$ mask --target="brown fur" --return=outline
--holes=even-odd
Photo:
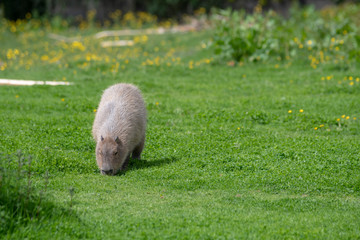
[[[96,157],[97,163],[102,174],[114,175],[120,170],[125,170],[131,154],[133,158],[139,159],[144,146],[146,125],[146,111],[144,102],[140,90],[133,85],[120,83],[112,86],[105,90],[103,94],[97,111],[92,130],[93,136],[96,142]]]

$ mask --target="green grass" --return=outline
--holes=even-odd
[[[56,239],[91,238],[98,239],[360,239],[360,135],[360,84],[354,80],[360,76],[358,64],[350,64],[344,69],[338,69],[337,65],[325,64],[314,70],[307,62],[292,59],[287,62],[271,62],[232,67],[222,64],[195,63],[211,58],[211,50],[201,49],[201,42],[209,38],[208,32],[178,35],[149,36],[149,41],[141,47],[141,51],[149,51],[149,56],[136,55],[131,47],[128,53],[123,49],[102,50],[96,41],[88,40],[85,51],[65,51],[60,63],[50,63],[36,59],[27,71],[18,58],[6,60],[7,49],[0,50],[0,61],[8,62],[8,68],[0,73],[0,78],[19,78],[37,80],[67,80],[75,83],[70,86],[34,86],[30,87],[0,86],[0,152],[11,157],[19,150],[32,157],[32,186],[39,190],[43,188],[45,171],[50,172],[46,199],[55,205],[57,214],[49,214],[37,220],[20,223],[16,229],[3,233],[3,238]],[[133,82],[142,90],[148,111],[148,124],[146,144],[141,161],[132,160],[128,172],[112,177],[99,175],[96,164],[91,129],[96,107],[105,88],[117,82]],[[10,49],[33,52],[40,56],[60,52],[61,45],[42,36],[8,35],[0,43]],[[120,63],[119,71],[111,72],[112,61],[93,61],[81,68],[87,53],[113,58]],[[159,66],[142,66],[143,61],[158,57],[163,61]],[[172,59],[164,57],[172,47],[175,51],[172,57],[180,57],[180,63],[167,66],[167,62],[174,63]],[[355,85],[351,86],[342,78],[353,76]],[[72,186],[75,190],[72,201],[68,191]],[[16,170],[16,162],[12,161],[7,167]],[[49,50],[40,48],[45,42],[49,42]],[[320,80],[324,76],[334,76],[331,80]]]

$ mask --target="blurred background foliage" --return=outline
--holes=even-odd
[[[64,18],[81,16],[85,17],[88,11],[96,9],[97,13],[97,20],[104,21],[109,18],[109,14],[116,10],[120,10],[124,13],[129,12],[136,12],[140,11],[149,13],[156,16],[160,19],[165,19],[169,18],[176,19],[180,19],[185,14],[190,15],[200,8],[204,8],[207,12],[212,8],[222,8],[243,9],[250,12],[258,3],[265,9],[273,9],[278,12],[282,12],[283,14],[287,14],[287,9],[295,2],[301,5],[313,4],[317,7],[322,7],[331,4],[339,4],[347,2],[360,2],[360,0],[294,0],[290,1],[286,0],[263,0],[257,1],[235,0],[228,0],[224,1],[220,0],[150,0],[146,1],[134,0],[82,0],[78,1],[66,0],[1,0],[0,7],[2,2],[3,13],[4,17],[10,20],[25,19],[27,14],[30,13],[34,16],[53,16],[58,15]]]
[[[316,11],[313,6],[306,6],[302,8],[295,4],[289,10],[289,17],[285,18],[273,11],[268,11],[263,13],[261,5],[256,6],[252,14],[248,14],[244,11],[234,11],[230,9],[224,10],[217,10],[211,15],[212,21],[215,26],[215,31],[212,44],[214,48],[214,52],[220,60],[233,60],[239,62],[245,59],[245,58],[253,62],[260,61],[265,61],[272,57],[282,60],[288,60],[294,57],[298,58],[302,57],[311,61],[311,66],[315,69],[320,63],[332,62],[338,64],[342,62],[346,64],[353,60],[360,61],[360,34],[359,30],[360,22],[360,8],[358,4],[346,4],[339,7],[327,7],[320,11]]]
[[[109,28],[113,29],[126,28],[140,29],[141,28],[170,27],[182,22],[189,22],[185,17],[191,15],[190,22],[196,22],[193,29],[210,29],[210,37],[202,42],[202,48],[211,49],[213,62],[226,63],[231,65],[240,64],[244,61],[257,62],[264,62],[268,60],[274,60],[281,64],[291,64],[292,59],[303,59],[310,62],[311,67],[315,69],[321,64],[332,63],[338,64],[340,68],[345,67],[352,61],[360,62],[360,0],[347,1],[331,0],[295,0],[291,1],[277,0],[264,0],[254,1],[232,0],[223,1],[213,0],[208,1],[202,0],[151,0],[147,1],[125,0],[118,1],[110,0],[90,0],[74,1],[66,0],[62,1],[56,0],[3,0],[2,5],[4,17],[14,20],[0,22],[0,31],[5,34],[17,34],[43,28],[50,32],[58,32],[67,29],[71,26],[76,26],[81,30],[90,29]],[[7,53],[8,60],[14,58],[16,54],[13,50]],[[141,42],[139,37],[133,42]]]

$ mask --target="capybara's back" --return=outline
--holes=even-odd
[[[134,158],[139,158],[143,149],[145,140],[146,120],[146,110],[143,98],[139,89],[133,85],[121,83],[112,86],[105,90],[103,94],[99,105],[97,111],[92,130],[93,136],[96,142],[96,160],[102,174],[115,175],[118,171],[126,168],[130,155]]]

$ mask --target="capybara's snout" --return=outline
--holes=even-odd
[[[114,173],[113,169],[109,169],[111,170],[101,170],[101,174],[106,175],[114,175]]]

